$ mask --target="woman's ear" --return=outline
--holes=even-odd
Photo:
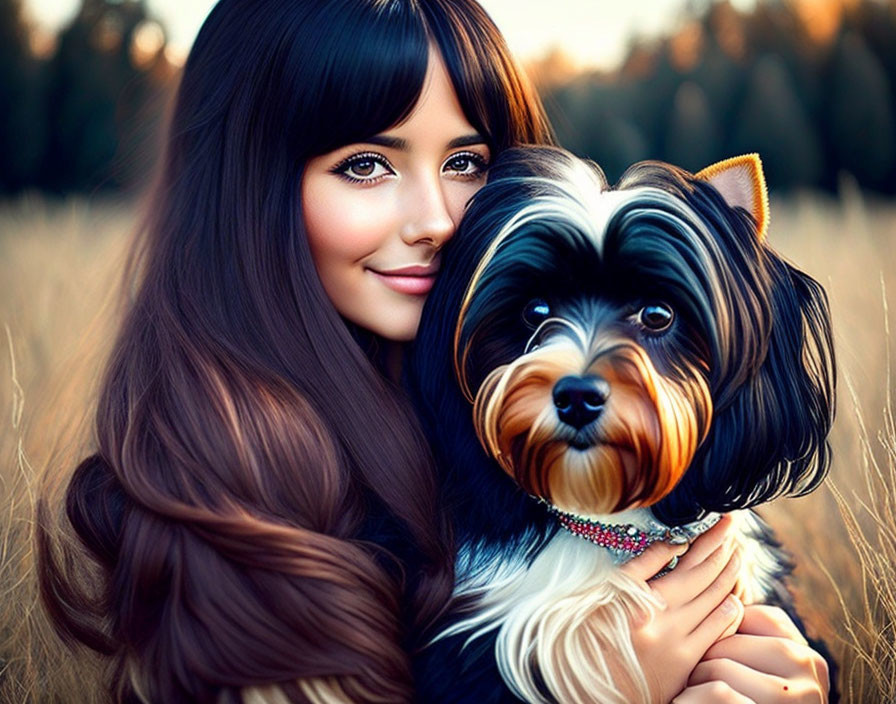
[[[753,153],[728,159],[712,165],[695,174],[696,178],[707,182],[719,192],[730,207],[740,207],[752,216],[757,226],[757,235],[760,242],[764,239],[768,228],[769,212],[767,189],[761,162],[758,154]]]

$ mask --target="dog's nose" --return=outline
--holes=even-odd
[[[602,412],[606,401],[609,395],[609,385],[604,379],[594,376],[567,376],[560,379],[555,385],[553,391],[553,400],[559,419],[563,422],[577,429],[581,429],[599,417]]]

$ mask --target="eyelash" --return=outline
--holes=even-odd
[[[489,165],[488,160],[478,153],[469,151],[455,153],[446,160],[445,165],[456,159],[461,158],[466,158],[473,162],[477,170],[471,173],[457,174],[457,176],[465,180],[474,180],[481,177],[485,172]]]
[[[363,152],[347,157],[329,170],[338,175],[351,183],[366,184],[376,183],[387,176],[396,172],[389,161],[383,155],[372,152]],[[478,153],[470,151],[454,153],[444,162],[444,166],[459,158],[465,158],[474,163],[476,169],[473,173],[457,173],[456,177],[465,180],[474,180],[480,178],[489,166],[488,160]],[[385,168],[390,173],[366,178],[353,177],[348,171],[352,166],[367,161],[371,161]]]
[[[394,174],[394,169],[386,158],[379,154],[371,152],[365,152],[357,154],[351,155],[334,166],[330,171],[353,183],[366,184],[375,183],[379,181],[388,174],[384,174],[371,178],[360,178],[350,175],[349,170],[354,165],[367,161],[371,161],[382,166],[389,172]]]

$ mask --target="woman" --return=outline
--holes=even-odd
[[[205,21],[185,67],[170,128],[163,168],[127,281],[132,298],[104,378],[96,420],[98,451],[77,467],[67,493],[67,516],[98,569],[88,575],[54,553],[47,529],[39,530],[43,598],[62,635],[108,655],[115,700],[155,702],[409,701],[414,695],[409,657],[449,598],[453,577],[450,533],[439,511],[430,457],[417,424],[396,384],[402,342],[413,338],[426,292],[438,267],[438,249],[453,233],[467,198],[481,185],[490,156],[515,143],[552,141],[538,101],[514,66],[495,27],[473,0],[222,0]],[[641,572],[654,575],[653,563],[641,561]],[[712,583],[724,562],[706,570]]]

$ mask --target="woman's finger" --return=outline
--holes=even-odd
[[[788,638],[806,646],[807,641],[795,624],[783,609],[775,606],[758,604],[747,607],[741,627],[740,632],[745,634],[767,636],[776,636]]]
[[[732,521],[729,515],[723,515],[715,526],[691,543],[678,544],[663,542],[653,543],[645,552],[629,561],[620,569],[630,577],[643,581],[650,580],[667,567],[674,558],[679,558],[675,571],[665,577],[681,573],[691,568],[702,564],[720,548],[733,545],[729,540]],[[691,589],[692,595],[698,594],[711,582],[714,575],[703,583]],[[727,558],[727,554],[715,564],[716,575],[722,568]],[[689,578],[681,577],[682,581],[691,582]]]
[[[719,605],[728,595],[732,595],[740,573],[741,560],[739,551],[733,551],[723,568],[703,591],[692,599],[690,603],[684,605],[682,616],[686,625],[690,626],[692,630],[697,628],[706,615]]]
[[[731,515],[725,514],[720,519],[713,527],[693,541],[685,556],[681,558],[680,566],[686,569],[704,561],[721,546],[729,542],[732,537],[733,521]]]
[[[733,594],[729,594],[698,623],[686,637],[687,647],[699,657],[707,651],[713,643],[733,635],[737,630],[743,616],[744,607],[741,601]]]
[[[686,605],[698,599],[709,590],[716,595],[713,603],[702,602],[702,613],[697,614],[689,625],[692,629],[709,611],[721,602],[725,595],[733,591],[737,578],[736,570],[740,559],[735,556],[735,545],[731,542],[725,542],[700,562],[689,566],[680,564],[674,571],[651,583],[651,587],[669,604],[673,606]]]
[[[773,701],[773,696],[788,691],[787,681],[779,677],[756,670],[738,661],[721,658],[710,660],[703,660],[695,667],[688,682],[689,685],[697,685],[714,681],[725,681],[738,692],[750,698],[763,703]]]
[[[673,699],[671,704],[756,704],[753,700],[738,692],[725,682],[719,681],[713,681],[687,687],[677,696]]]
[[[779,637],[743,634],[742,627],[737,634],[714,643],[706,652],[703,661],[718,660],[734,660],[753,670],[779,677],[787,681],[805,679],[815,682],[826,695],[829,691],[829,673],[827,664],[821,656],[809,646],[786,637]]]
[[[630,560],[620,568],[623,572],[634,579],[645,582],[651,579],[666,567],[673,559],[682,555],[688,550],[688,544],[673,544],[662,542],[652,543],[642,554]]]
[[[766,704],[772,704],[789,702],[811,704],[820,704],[826,700],[826,694],[820,690],[817,683],[808,678],[784,678],[754,669],[738,661],[727,659],[702,660],[694,669],[688,683],[690,687],[716,681],[724,681],[734,690],[752,700]]]

